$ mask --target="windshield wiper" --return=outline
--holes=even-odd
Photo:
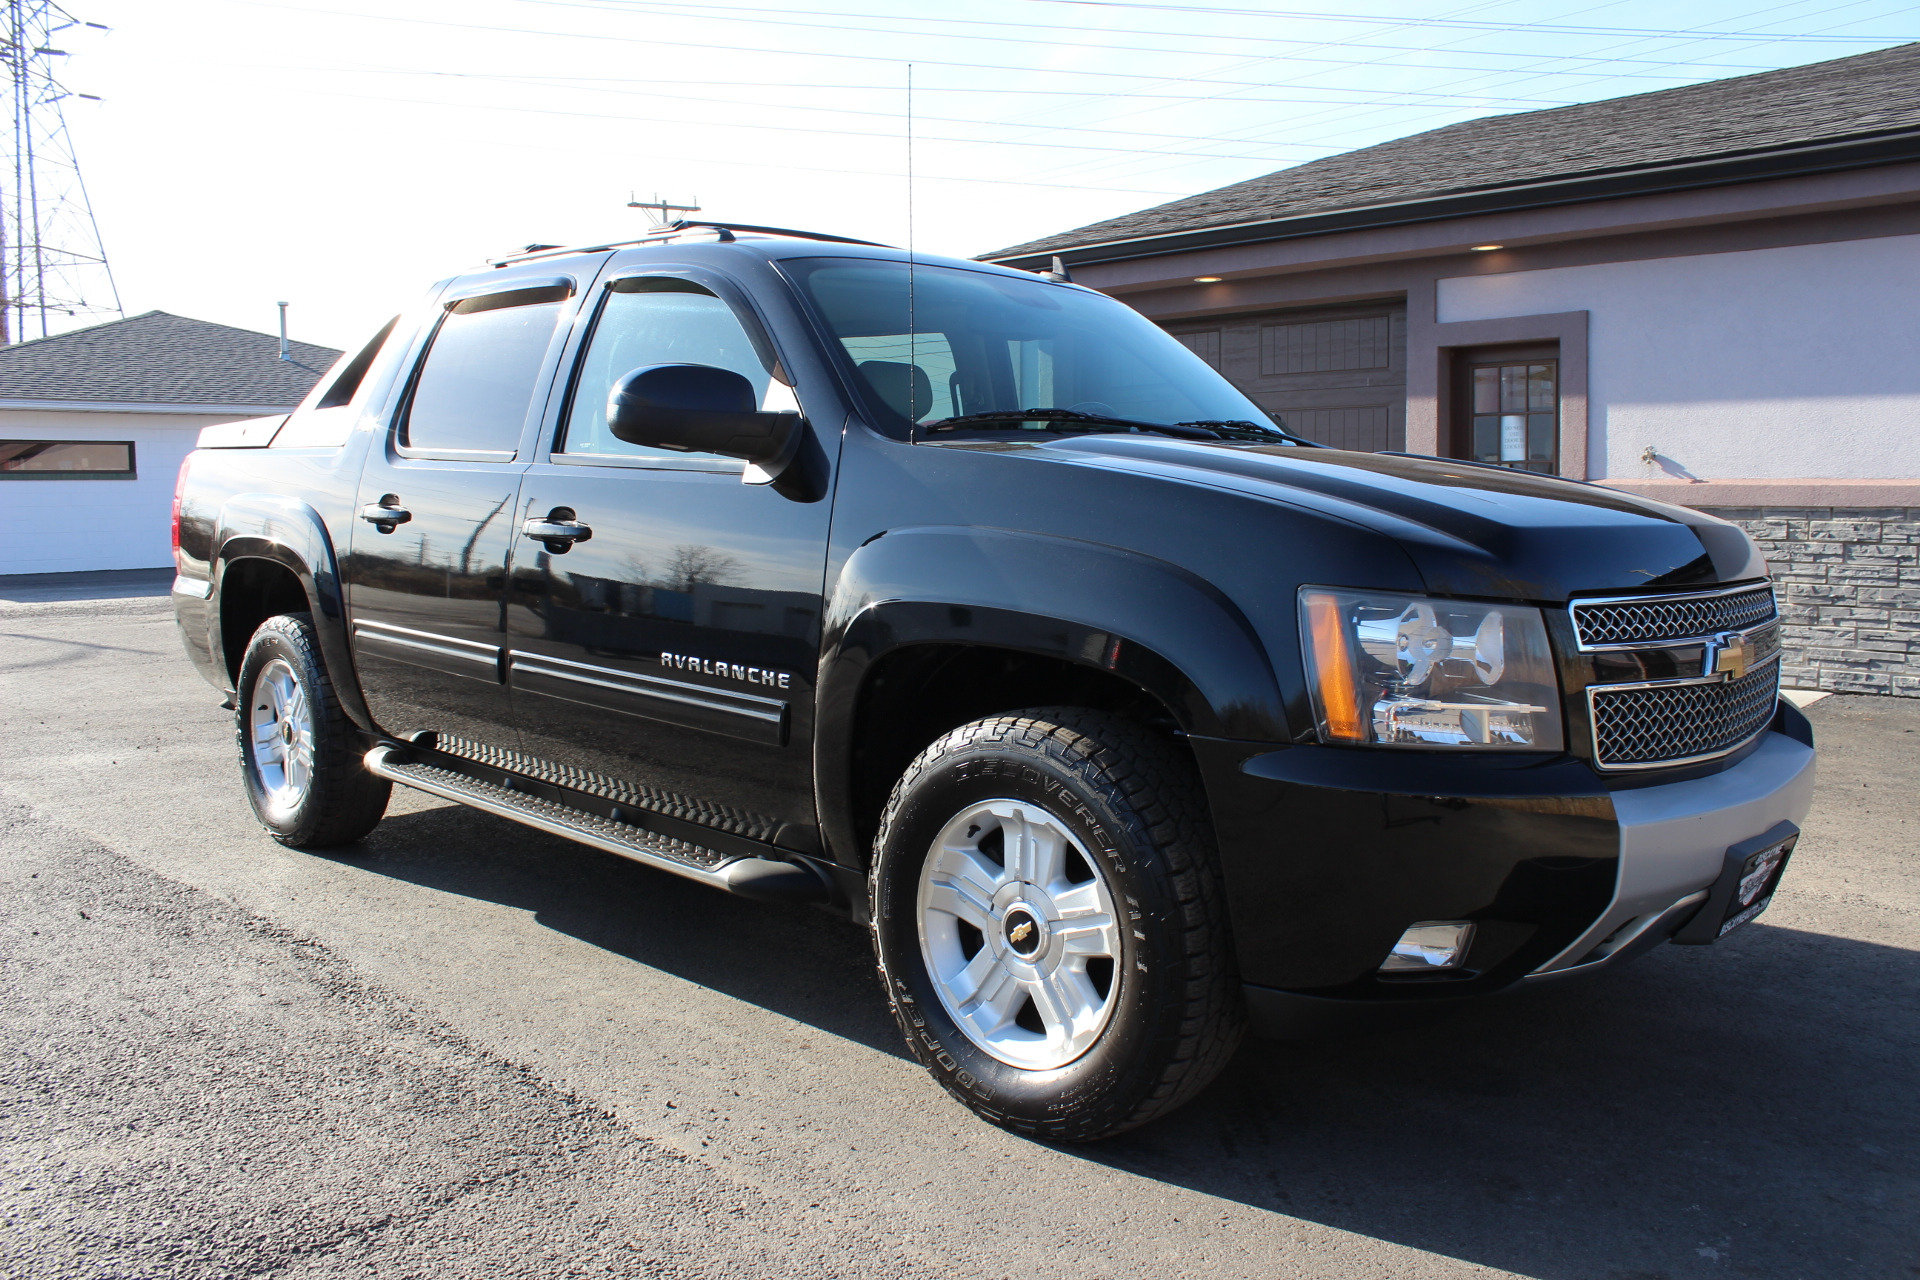
[[[1164,424],[1058,408],[1034,408],[1036,409],[990,411],[953,417],[922,425],[921,429],[928,431],[951,431],[969,427],[1032,422],[1048,424],[1048,429],[1065,430],[1079,424],[1089,428],[1108,427],[1161,433],[1185,439],[1214,440],[1223,438],[1218,431],[1199,424]]]
[[[1281,440],[1295,445],[1307,447],[1329,447],[1316,442],[1297,436],[1278,427],[1262,425],[1248,420],[1196,420],[1175,425],[1209,429],[1225,437],[1234,439]]]
[[[1306,447],[1325,447],[1275,427],[1263,426],[1248,420],[1197,420],[1172,423],[1159,423],[1057,408],[990,411],[947,418],[921,426],[923,430],[944,432],[976,426],[1015,425],[1030,422],[1045,424],[1047,430],[1070,431],[1078,423],[1091,430],[1104,427],[1158,433],[1192,440],[1279,440]]]

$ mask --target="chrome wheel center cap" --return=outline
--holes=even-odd
[[[1032,958],[1043,948],[1045,941],[1045,927],[1043,922],[1023,906],[1008,912],[1003,921],[1003,930],[1008,946],[1017,954],[1025,958]]]

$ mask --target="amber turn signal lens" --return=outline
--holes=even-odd
[[[1306,599],[1314,658],[1311,669],[1318,684],[1319,703],[1325,717],[1325,732],[1329,740],[1363,742],[1367,740],[1366,728],[1362,723],[1349,630],[1342,615],[1340,599],[1333,594],[1311,593]]]

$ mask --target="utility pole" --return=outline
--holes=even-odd
[[[95,315],[124,316],[66,124],[62,102],[70,96],[99,101],[94,95],[68,93],[54,71],[69,53],[57,44],[83,29],[106,30],[102,24],[83,22],[48,0],[0,0],[0,58],[10,90],[11,132],[7,136],[8,155],[0,158],[0,344],[48,336],[59,319]]]
[[[630,200],[627,207],[653,211],[655,215],[651,220],[654,228],[659,229],[667,227],[677,219],[671,215],[699,213],[701,209],[697,202],[689,205],[678,205],[662,198],[656,193],[651,202],[640,202],[630,192]]]

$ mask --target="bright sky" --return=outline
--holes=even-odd
[[[65,86],[103,101],[67,101],[69,122],[126,313],[155,309],[271,332],[278,299],[290,300],[293,337],[340,347],[355,344],[435,279],[531,242],[585,243],[640,234],[647,215],[625,207],[631,193],[700,202],[709,218],[815,229],[905,245],[908,235],[906,87],[912,63],[914,244],[925,252],[969,256],[1371,143],[1490,113],[1535,109],[1822,60],[1920,38],[1920,5],[1885,0],[1767,4],[1760,0],[1536,0],[1452,5],[1441,0],[1363,0],[1315,11],[1111,0],[971,0],[967,5],[800,0],[808,7],[618,0],[66,0],[75,16],[113,28],[61,33]]]

